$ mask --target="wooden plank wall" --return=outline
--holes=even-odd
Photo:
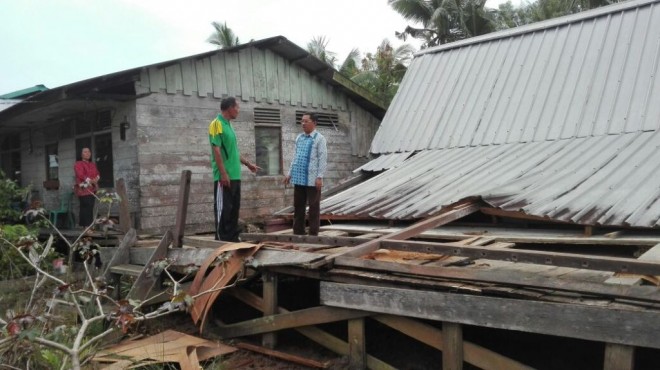
[[[143,70],[136,87],[138,93],[153,93],[137,101],[139,179],[141,219],[141,230],[148,232],[160,232],[174,225],[178,184],[182,170],[190,170],[192,174],[186,233],[212,231],[213,196],[207,130],[208,124],[219,112],[220,98],[233,95],[241,100],[241,112],[234,125],[238,138],[241,153],[255,161],[254,122],[254,107],[263,107],[280,110],[282,121],[282,152],[283,170],[288,171],[293,154],[294,139],[302,129],[295,121],[296,111],[326,111],[339,114],[340,124],[336,130],[332,127],[319,127],[319,131],[328,139],[329,162],[325,185],[326,190],[351,174],[352,170],[366,163],[370,143],[379,123],[377,119],[352,102],[347,97],[302,69],[268,50],[252,48],[236,52],[222,52],[196,60],[185,61],[162,68],[152,67]],[[248,220],[262,218],[292,204],[293,189],[281,185],[282,176],[254,176],[244,167],[242,178],[241,218]]]
[[[349,100],[341,92],[315,78],[302,68],[275,54],[268,49],[248,48],[235,52],[221,52],[199,59],[186,59],[164,67],[152,66],[142,71],[140,80],[136,85],[138,94],[149,92],[166,92],[170,94],[180,93],[185,96],[214,97],[235,96],[246,102],[252,101],[266,103],[347,111]]]

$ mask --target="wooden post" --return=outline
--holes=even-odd
[[[278,277],[276,273],[264,271],[262,278],[263,282],[263,315],[266,316],[274,315],[278,313]],[[267,348],[274,349],[277,344],[277,333],[274,332],[263,334],[262,339],[262,345]]]
[[[120,198],[119,209],[119,228],[122,233],[126,234],[133,226],[132,219],[131,221],[130,211],[126,188],[125,183],[123,178],[119,178],[116,183],[116,191]]]
[[[361,370],[366,369],[367,359],[366,352],[365,327],[364,318],[348,319],[348,331],[349,353],[349,369],[354,370]]]
[[[460,324],[448,322],[443,322],[442,325],[443,349],[442,358],[443,370],[462,370],[463,368],[464,355],[463,350],[463,341],[462,328]]]
[[[176,218],[175,225],[173,232],[173,247],[182,247],[183,243],[182,242],[185,227],[191,180],[191,170],[182,170],[181,176]]]
[[[607,343],[605,349],[604,370],[632,370],[634,367],[634,352],[635,347],[626,345]]]

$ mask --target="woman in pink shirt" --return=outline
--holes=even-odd
[[[98,188],[98,183],[100,175],[96,166],[91,160],[91,150],[88,148],[83,148],[81,154],[81,160],[76,162],[74,166],[75,178],[76,176],[74,191],[79,199],[80,206],[79,215],[79,225],[83,227],[87,227],[93,223],[93,210],[95,202],[95,194]]]

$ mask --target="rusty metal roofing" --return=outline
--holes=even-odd
[[[372,144],[371,152],[376,154],[422,150],[563,139],[656,130],[660,124],[660,76],[658,69],[660,57],[660,7],[657,0],[627,2],[507,31],[492,34],[438,47],[416,54]]]
[[[494,207],[509,211],[521,211],[529,215],[588,225],[601,225],[647,227],[660,227],[660,132],[656,131],[548,141],[432,150],[419,152],[398,166],[321,202],[323,214],[367,216],[386,219],[411,219],[427,217],[437,213],[442,207],[466,198],[479,197]]]
[[[404,153],[394,153],[382,155],[353,171],[353,173],[363,171],[378,172],[392,168],[404,162],[412,153],[408,152]]]

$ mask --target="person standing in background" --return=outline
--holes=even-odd
[[[230,121],[237,119],[240,108],[238,103],[234,97],[228,97],[221,101],[221,113],[209,124],[209,139],[211,147],[211,162],[214,179],[214,196],[215,240],[238,242],[240,232],[238,223],[240,206],[241,188],[241,164],[245,164],[252,173],[256,173],[260,168],[240,155],[236,135]]]
[[[323,184],[323,179],[327,166],[327,146],[325,137],[315,130],[319,117],[314,113],[305,113],[301,120],[303,132],[296,137],[294,156],[288,173],[284,179],[285,186],[292,182],[294,186],[294,213],[293,232],[297,235],[305,235],[305,216],[307,204],[309,206],[309,235],[318,235],[320,224],[320,207],[321,191]]]
[[[94,221],[93,211],[96,197],[95,194],[98,189],[98,182],[100,179],[100,175],[95,163],[91,161],[91,150],[88,148],[83,148],[81,152],[81,160],[75,162],[74,166],[75,182],[74,191],[79,200],[80,207],[79,210],[79,226],[84,227],[90,226]]]

